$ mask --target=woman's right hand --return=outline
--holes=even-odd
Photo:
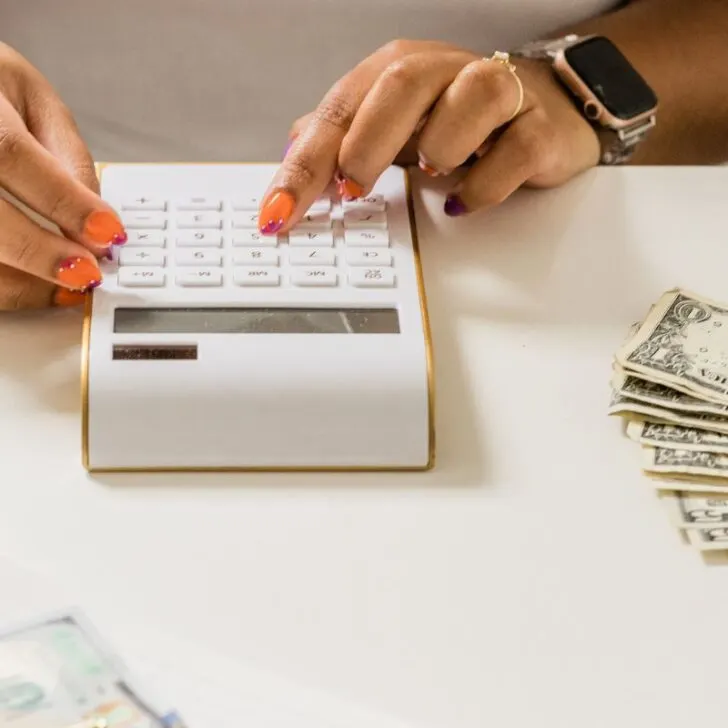
[[[49,232],[8,200],[0,198],[0,311],[53,306],[72,306],[82,303],[87,292],[101,283],[102,277],[97,260],[108,254],[111,245],[126,243],[126,233],[118,215],[99,196],[99,187],[92,156],[80,136],[74,119],[48,82],[29,62],[8,46],[0,43],[0,187],[41,217],[58,227],[60,233]]]

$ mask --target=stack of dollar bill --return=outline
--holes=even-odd
[[[12,626],[0,631],[0,728],[186,728],[177,711],[149,694],[148,687],[140,688],[122,660],[106,645],[85,616],[77,612],[56,614],[24,624]]]
[[[690,544],[702,551],[728,551],[728,306],[679,289],[665,292],[652,307],[642,323],[635,324],[615,357],[609,413],[625,418],[627,436],[641,445],[643,470],[656,480],[656,485],[677,526],[684,530]]]

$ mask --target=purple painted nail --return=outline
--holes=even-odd
[[[444,208],[445,213],[449,216],[459,216],[467,213],[467,209],[465,205],[458,195],[452,194],[447,197]]]
[[[278,220],[269,220],[261,229],[262,234],[272,234],[278,232],[283,226],[284,220],[280,219]]]

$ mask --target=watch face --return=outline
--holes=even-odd
[[[570,66],[611,114],[619,119],[628,120],[648,111],[657,105],[657,96],[617,48],[605,37],[594,37],[565,50],[565,58]]]

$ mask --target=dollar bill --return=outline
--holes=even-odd
[[[627,423],[626,432],[629,438],[642,444],[657,447],[671,448],[728,454],[728,434],[676,425],[633,420]]]
[[[663,473],[674,475],[700,476],[704,478],[719,480],[725,479],[728,488],[728,454],[722,454],[684,449],[644,446],[643,451],[643,469],[653,473]]]
[[[728,551],[728,527],[718,526],[718,527],[703,529],[691,529],[685,531],[689,542],[691,545],[701,551]]]
[[[680,412],[663,407],[634,400],[614,391],[607,410],[609,415],[625,415],[634,419],[649,421],[655,423],[675,424],[687,427],[721,433],[728,434],[728,418],[705,414]]]
[[[705,401],[668,386],[646,380],[628,373],[618,365],[616,365],[612,383],[613,390],[626,398],[633,400],[687,414],[710,414],[721,417],[728,417],[728,404],[720,404]]]
[[[627,372],[648,380],[679,390],[697,398],[720,404],[728,403],[728,307],[681,289],[674,289],[663,294],[633,337],[616,352],[616,362]]]
[[[97,723],[105,728],[184,728],[181,718],[175,711],[152,700],[148,694],[141,692],[119,659],[101,641],[98,635],[85,618],[78,614],[64,613],[0,633],[0,727],[17,728],[66,728],[78,724]]]
[[[724,498],[706,492],[696,492],[676,491],[662,494],[660,499],[667,509],[673,524],[681,529],[695,528],[704,529],[712,527],[728,527],[728,496]]]

